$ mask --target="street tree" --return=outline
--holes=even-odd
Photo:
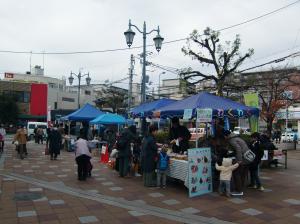
[[[15,96],[4,94],[0,94],[0,122],[2,123],[11,124],[15,124],[17,121],[19,113],[19,110],[16,101],[17,101],[17,97]]]
[[[102,109],[103,108],[109,108],[111,109],[113,113],[123,113],[125,112],[127,95],[122,91],[122,89],[109,85],[105,85],[98,93],[97,95],[96,106]]]
[[[272,130],[274,121],[279,110],[287,107],[291,105],[300,100],[300,95],[299,86],[300,84],[299,71],[295,69],[288,68],[278,69],[279,68],[268,71],[262,72],[244,73],[240,75],[241,78],[235,81],[232,79],[227,80],[226,87],[229,91],[237,93],[250,91],[258,93],[259,98],[261,106],[261,118],[266,122],[267,126],[267,132],[271,135]],[[288,98],[286,93],[290,91],[292,92],[292,96]]]
[[[226,77],[236,72],[239,67],[245,60],[253,55],[254,51],[253,49],[248,49],[248,51],[245,55],[240,53],[241,40],[238,34],[233,41],[226,41],[224,45],[220,44],[220,38],[219,40],[220,33],[209,28],[205,29],[203,34],[199,34],[199,33],[196,29],[191,33],[186,46],[182,47],[182,52],[186,55],[190,56],[194,60],[198,60],[202,66],[207,65],[213,71],[212,75],[205,71],[195,70],[189,68],[182,71],[181,74],[186,80],[193,79],[198,79],[192,83],[196,84],[205,81],[211,80],[215,83],[214,88],[219,96],[223,96],[223,89]]]

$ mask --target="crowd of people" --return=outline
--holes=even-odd
[[[127,128],[117,137],[115,130],[109,127],[103,132],[103,137],[107,142],[108,150],[112,157],[116,157],[116,162],[115,167],[121,178],[127,177],[131,175],[142,175],[144,186],[149,187],[166,187],[166,178],[170,160],[166,149],[171,148],[174,153],[187,154],[191,134],[185,126],[181,125],[178,118],[174,116],[169,131],[169,138],[160,144],[156,142],[156,134],[158,130],[155,125],[149,126],[147,134],[142,138],[138,136],[135,125]],[[264,188],[259,177],[259,169],[265,148],[270,151],[275,149],[274,145],[266,134],[252,133],[250,142],[247,142],[240,136],[223,129],[222,122],[216,125],[214,137],[206,138],[205,142],[200,143],[200,146],[210,146],[212,154],[212,172],[213,188],[221,194],[225,193],[227,196],[234,195],[242,195],[249,175],[248,187],[263,191]],[[75,145],[75,160],[78,166],[78,180],[86,180],[91,174],[92,165],[90,161],[92,156],[90,146],[88,141],[89,137],[89,131],[81,129]],[[47,129],[46,149],[45,154],[50,154],[50,160],[56,160],[63,146],[63,142],[64,130],[63,126],[55,126]],[[13,140],[21,159],[24,159],[28,154],[26,145],[27,143],[27,135],[26,128],[19,126]],[[0,149],[4,148],[5,129],[0,126]],[[36,129],[37,136],[36,143],[44,143],[40,136],[44,135],[43,130]]]

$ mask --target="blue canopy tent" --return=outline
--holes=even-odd
[[[90,121],[90,124],[102,124],[104,125],[115,124],[119,125],[126,124],[127,121],[126,120],[123,116],[118,115],[118,114],[107,113],[105,114],[100,115],[94,119]]]
[[[249,107],[244,105],[223,97],[216,96],[206,92],[202,92],[182,100],[173,103],[164,107],[161,107],[158,111],[161,118],[173,117],[177,116],[178,117],[183,117],[185,109],[193,109],[192,116],[196,118],[196,108],[211,108],[213,112],[213,118],[233,117],[238,118],[248,118],[252,116],[259,117],[259,108]]]
[[[90,121],[94,119],[100,115],[105,113],[103,112],[91,105],[87,103],[83,107],[72,113],[62,118],[62,120],[77,121]]]
[[[162,107],[169,105],[175,102],[176,102],[176,100],[168,99],[161,99],[154,101],[145,103],[140,105],[136,107],[131,110],[131,115],[134,117],[150,117],[153,115],[153,111],[158,110]]]

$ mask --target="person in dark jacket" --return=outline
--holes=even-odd
[[[127,130],[126,128],[120,137],[120,138],[118,141],[121,143],[122,147],[118,149],[119,167],[119,175],[120,177],[124,177],[127,176],[129,169],[129,160],[131,156],[131,143],[134,143],[136,139],[136,127],[134,126],[130,126]]]
[[[149,128],[149,133],[144,138],[142,142],[142,158],[143,176],[144,186],[149,187],[156,187],[155,171],[156,167],[156,163],[158,148],[156,144],[156,141],[154,136],[158,129],[156,126],[152,125]]]
[[[259,165],[264,154],[264,153],[260,146],[260,140],[259,142],[260,137],[259,133],[256,132],[251,135],[251,139],[252,141],[250,147],[251,151],[255,154],[255,158],[253,162],[251,163],[249,167],[250,175],[250,186],[249,184],[248,188],[254,188],[263,191],[264,189],[261,183],[258,172],[259,168]]]
[[[57,127],[56,127],[51,131],[50,131],[48,139],[49,145],[49,151],[51,158],[49,159],[54,160],[52,159],[56,160],[58,155],[60,154],[60,153],[62,138],[61,134],[59,132]]]
[[[172,145],[172,149],[174,153],[179,153],[183,154],[189,147],[189,140],[191,137],[191,135],[189,131],[186,127],[179,124],[179,118],[177,117],[173,117],[172,120],[172,126],[170,130],[169,135],[170,142]]]

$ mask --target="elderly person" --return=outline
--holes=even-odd
[[[21,159],[24,159],[27,153],[26,147],[27,141],[27,134],[25,129],[20,126],[18,126],[18,128],[13,140],[13,144],[17,142],[18,151]]]
[[[85,137],[85,133],[83,129],[80,130],[80,135],[78,139],[75,143],[75,150],[76,162],[78,166],[78,180],[81,181],[85,181],[89,174],[88,166],[90,165],[91,153],[88,147],[88,143]]]
[[[223,132],[226,140],[229,144],[229,146],[233,149],[235,157],[236,163],[240,164],[239,165],[238,168],[233,171],[233,181],[234,185],[232,195],[237,196],[242,196],[243,194],[243,190],[245,182],[245,179],[247,175],[248,171],[248,167],[249,163],[246,159],[244,155],[249,149],[247,144],[240,136],[230,132],[230,131],[227,130]]]

